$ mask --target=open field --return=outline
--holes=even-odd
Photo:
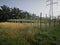
[[[5,38],[7,39],[7,44],[9,44],[10,43],[11,45],[13,44],[13,45],[19,45],[21,43],[21,45],[28,45],[28,41],[27,40],[32,40],[34,42],[35,40],[34,40],[34,34],[37,31],[37,28],[41,28],[39,27],[39,24],[37,25],[37,23],[34,24],[34,23],[9,23],[9,22],[2,22],[2,23],[0,23],[0,34],[1,36],[0,37],[2,37],[2,39],[0,38],[0,40],[2,40],[1,44],[3,45],[3,43],[4,43],[4,45],[7,45],[4,43]],[[13,42],[10,42],[10,41],[13,41]],[[24,41],[21,43],[21,41]],[[19,44],[16,44],[16,42]],[[16,39],[18,40],[16,41]],[[27,43],[27,44],[24,44]],[[2,36],[2,35],[4,35]],[[11,40],[9,41],[9,40]],[[8,39],[9,38],[9,39]],[[29,42],[30,42],[30,41]],[[8,42],[9,42],[9,43]],[[14,42],[14,43],[13,43]]]
[[[60,36],[57,36],[60,34],[59,30],[59,26],[54,27],[56,28],[52,27],[48,28],[42,28],[44,29],[40,30],[40,23],[14,23],[10,22],[12,23],[7,22],[4,22],[0,23],[0,45],[59,45],[60,43]],[[41,25],[44,27],[46,27],[46,25],[44,24]],[[57,33],[56,34],[56,32],[57,32]]]

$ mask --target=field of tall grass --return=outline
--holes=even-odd
[[[41,30],[40,27],[40,23],[14,23],[10,22],[12,23],[7,22],[4,22],[0,23],[0,45],[60,45],[60,35],[59,37],[60,31],[60,27],[59,29],[60,24],[59,26],[51,27],[50,28],[45,26],[45,24],[42,24],[43,28]],[[45,28],[44,29],[44,27],[45,27]]]
[[[34,42],[34,33],[37,31],[36,28],[39,28],[39,24],[37,25],[37,23],[34,24],[34,23],[9,23],[9,22],[2,22],[2,23],[0,23],[0,43],[1,45],[30,45],[30,40],[32,40]],[[37,27],[38,26],[38,27]],[[6,38],[6,39],[5,39]]]

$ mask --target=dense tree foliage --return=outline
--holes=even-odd
[[[10,13],[9,15],[10,11],[10,8],[4,5],[2,7],[1,5],[0,14],[0,21],[6,21],[9,17]]]
[[[20,9],[15,7],[13,8],[9,8],[8,6],[4,5],[2,7],[1,5],[0,12],[0,22],[5,21],[7,21],[9,19],[31,19],[35,17],[38,17],[34,14],[30,14],[29,12],[21,10]],[[34,17],[34,15],[35,15],[35,16]]]

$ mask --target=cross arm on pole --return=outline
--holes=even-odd
[[[52,0],[50,0],[45,1],[48,2]]]
[[[54,4],[57,4],[59,2],[56,2],[48,4],[46,6]]]

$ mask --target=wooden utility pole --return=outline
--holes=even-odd
[[[40,30],[42,30],[42,11],[40,14]]]
[[[47,27],[47,23],[48,17],[47,19],[47,14],[44,16],[46,16],[45,23],[45,27]]]

